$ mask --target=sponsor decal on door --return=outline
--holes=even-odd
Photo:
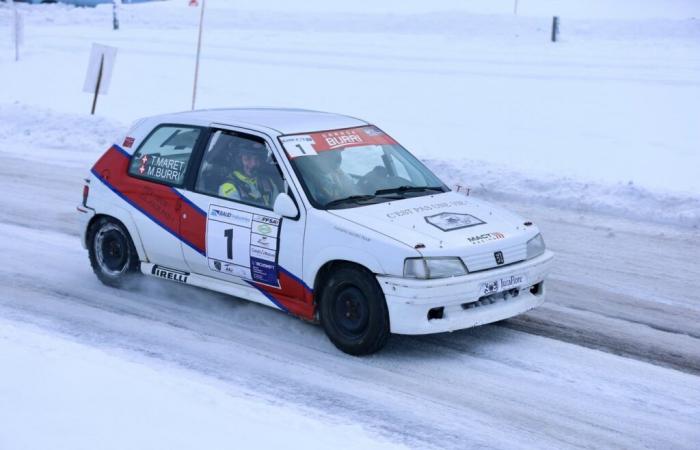
[[[206,240],[208,265],[210,269],[217,272],[272,286],[279,288],[278,245],[280,219],[275,217],[261,215],[218,205],[211,205],[208,212]]]

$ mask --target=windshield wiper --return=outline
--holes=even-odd
[[[436,191],[444,192],[443,187],[441,186],[400,186],[395,188],[382,189],[375,191],[375,195],[381,195],[398,193],[413,192]]]
[[[401,186],[396,188],[382,189],[378,190],[372,195],[351,195],[351,196],[333,200],[325,204],[324,207],[326,209],[346,203],[359,202],[376,199],[377,196],[382,196],[390,194],[401,194],[407,192],[413,192],[436,191],[444,192],[443,187],[441,186]]]
[[[374,195],[351,195],[351,196],[343,198],[333,200],[325,204],[324,208],[328,209],[330,207],[335,206],[346,203],[355,202],[359,202],[365,200],[371,200],[377,197]]]

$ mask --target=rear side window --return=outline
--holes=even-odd
[[[164,184],[182,186],[193,149],[201,133],[201,129],[196,127],[169,125],[164,125],[155,129],[133,155],[129,169],[129,173],[133,176]]]

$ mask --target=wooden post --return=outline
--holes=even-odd
[[[558,16],[554,16],[553,18],[551,36],[551,41],[556,43],[558,35],[559,31],[559,20]]]
[[[15,46],[15,61],[19,61],[19,49],[17,29],[18,23],[18,12],[15,5],[14,0],[8,0],[11,8],[12,8],[13,20],[13,34]]]
[[[202,35],[203,21],[205,5],[206,0],[202,0],[200,16],[198,39],[195,70],[194,79],[191,110],[195,110],[196,95],[197,91],[198,75],[200,58],[201,48]]]
[[[19,50],[22,30],[21,29],[21,18],[17,9],[13,1],[14,23],[14,33],[15,55],[15,61],[19,61],[20,56],[19,55]]]
[[[119,30],[118,8],[118,4],[119,0],[113,0],[112,5],[113,3],[113,30]]]
[[[94,115],[96,107],[96,104],[100,88],[103,70],[104,59],[104,55],[102,55],[101,58],[100,63],[94,96],[92,107],[91,115]]]

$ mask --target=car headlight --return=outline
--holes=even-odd
[[[526,259],[530,259],[534,258],[543,254],[545,250],[545,244],[541,234],[538,234],[527,242],[527,254]]]
[[[457,257],[434,257],[432,258],[406,258],[404,266],[404,277],[424,279],[443,278],[464,275],[468,273],[466,268],[461,259]]]

